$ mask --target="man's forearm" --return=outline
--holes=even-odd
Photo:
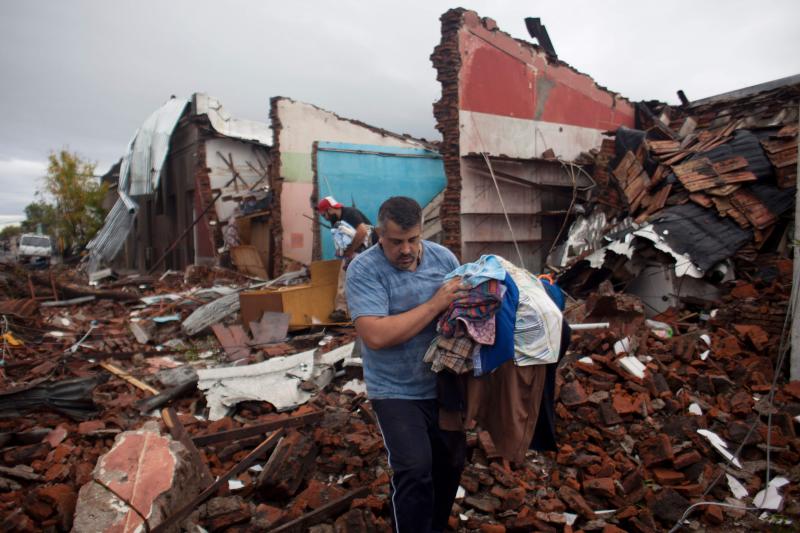
[[[400,314],[382,317],[361,317],[355,320],[356,331],[370,349],[382,349],[404,343],[416,335],[431,323],[437,317],[440,312],[432,302],[428,301],[410,310]]]

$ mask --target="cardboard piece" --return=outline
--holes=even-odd
[[[264,312],[285,313],[289,315],[289,330],[304,329],[314,325],[336,325],[337,323],[329,321],[329,316],[334,309],[334,303],[341,260],[313,261],[309,267],[311,280],[309,284],[242,292],[240,296],[242,323],[247,325],[260,320]]]

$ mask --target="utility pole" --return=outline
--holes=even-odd
[[[797,286],[800,278],[800,158],[798,158],[797,165],[797,183],[793,243],[793,275],[790,295],[789,310],[792,314],[791,341],[790,380],[800,380],[800,305],[798,305],[798,299],[800,299],[800,287]],[[798,148],[800,152],[800,132],[798,135]],[[800,117],[798,119],[798,125],[800,128]],[[798,104],[799,114],[800,115],[800,104]]]

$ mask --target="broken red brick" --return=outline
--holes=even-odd
[[[678,485],[687,479],[683,473],[673,470],[662,468],[653,468],[653,476],[657,482],[663,485]]]
[[[673,464],[677,469],[681,470],[687,467],[700,461],[703,458],[697,450],[691,450],[675,457]]]
[[[78,427],[78,433],[83,435],[91,433],[101,429],[105,429],[106,426],[104,421],[100,420],[91,420],[84,422],[80,423]]]
[[[498,452],[488,431],[480,431],[477,436],[480,446],[486,454],[487,458],[491,459],[500,457]]]
[[[669,437],[662,433],[639,443],[639,452],[645,466],[649,467],[654,465],[672,461],[674,456]]]
[[[566,485],[562,485],[559,489],[558,493],[561,500],[563,500],[569,508],[586,518],[590,519],[594,519],[596,516],[594,512],[578,491]]]
[[[582,405],[588,402],[588,398],[586,393],[579,381],[576,380],[565,384],[561,388],[560,395],[560,399],[563,404],[568,407],[573,407]]]
[[[583,484],[585,490],[589,493],[609,498],[613,497],[615,494],[615,484],[613,479],[609,478],[595,478],[586,480],[585,480]]]
[[[711,504],[706,506],[703,512],[703,518],[709,523],[713,525],[718,525],[724,523],[724,517],[722,508],[720,506]]]
[[[57,446],[68,436],[68,431],[62,424],[48,433],[44,440],[53,448]]]

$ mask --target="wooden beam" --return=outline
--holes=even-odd
[[[128,382],[141,390],[155,395],[160,394],[158,390],[132,376],[132,375],[110,363],[104,361],[98,364],[103,368],[115,375]]]
[[[163,533],[170,530],[173,525],[180,522],[190,515],[197,507],[213,494],[231,478],[239,474],[251,466],[253,462],[260,458],[274,447],[283,434],[283,430],[279,429],[266,438],[262,443],[236,465],[176,512],[151,529],[151,533]]]
[[[193,463],[200,473],[201,483],[205,486],[211,485],[214,481],[213,477],[207,465],[202,459],[198,450],[192,441],[179,419],[173,407],[162,409],[161,414],[166,426],[169,430],[172,437],[182,443],[187,449]]]
[[[283,525],[271,530],[274,533],[301,533],[311,526],[317,524],[346,510],[354,499],[364,497],[370,492],[369,487],[365,486],[352,491],[344,496]]]
[[[245,427],[211,434],[196,436],[192,439],[197,446],[202,446],[244,438],[266,433],[278,428],[284,428],[297,427],[321,420],[323,413],[320,411],[301,415],[289,416],[285,418]]]

